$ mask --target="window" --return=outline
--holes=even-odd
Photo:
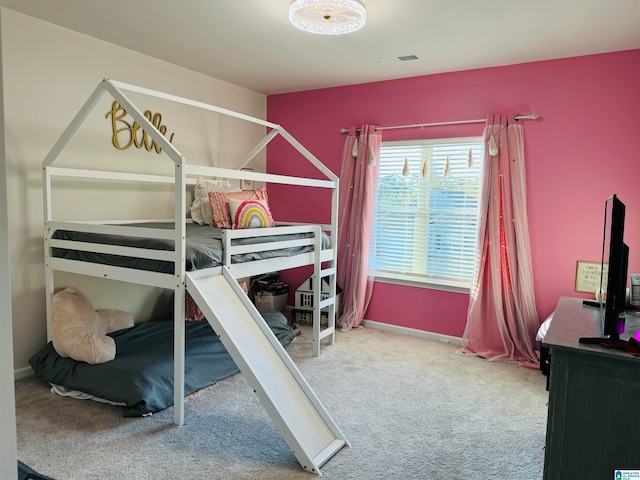
[[[480,188],[484,152],[482,138],[457,138],[450,139],[392,142],[383,142],[381,149],[376,204],[375,208],[369,266],[376,278],[400,283],[425,284],[438,288],[457,290],[469,288],[472,279],[476,252]],[[406,160],[409,170],[408,175],[402,175]]]

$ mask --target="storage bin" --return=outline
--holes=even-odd
[[[286,308],[288,294],[273,294],[270,292],[256,292],[254,295],[254,302],[258,310],[273,311],[277,311],[284,312]]]

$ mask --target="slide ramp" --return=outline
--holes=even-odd
[[[321,475],[320,467],[344,446],[349,444],[276,337],[225,266],[186,273],[186,289],[204,314],[216,333],[258,397],[301,465],[306,470]]]

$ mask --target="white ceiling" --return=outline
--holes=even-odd
[[[287,20],[289,0],[1,0],[3,6],[142,53],[267,95],[437,73],[640,48],[640,0],[364,0],[368,16],[364,28],[352,34],[332,37],[305,33],[291,26]],[[402,55],[417,55],[419,60],[404,62],[388,60]]]

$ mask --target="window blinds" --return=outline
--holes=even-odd
[[[399,274],[413,280],[422,280],[436,283],[440,280],[469,283],[473,274],[478,223],[479,193],[483,159],[483,146],[481,138],[461,138],[455,139],[394,142],[382,142],[370,262],[370,268],[375,270],[375,276],[383,276],[387,273]],[[408,175],[402,175],[406,163],[409,170]]]

